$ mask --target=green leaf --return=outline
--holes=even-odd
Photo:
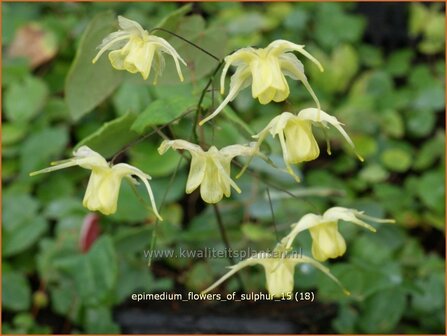
[[[387,72],[394,76],[403,76],[409,71],[411,63],[413,56],[413,51],[409,49],[403,49],[392,53],[387,61],[386,68]]]
[[[381,160],[385,166],[389,169],[393,171],[399,172],[403,172],[407,171],[410,167],[412,163],[412,156],[410,152],[402,148],[389,148],[384,151],[381,155]]]
[[[175,29],[179,23],[179,22],[185,15],[187,13],[192,9],[192,4],[187,4],[183,6],[172,12],[167,16],[162,19],[155,27],[162,28],[163,28],[170,31],[176,30]],[[160,32],[156,34],[164,38],[170,37],[171,35],[167,33]]]
[[[444,174],[441,170],[439,171],[431,171],[424,174],[420,179],[418,183],[419,187],[417,191],[419,197],[427,207],[436,211],[441,214],[443,214],[445,210],[445,179]]]
[[[334,92],[340,92],[344,91],[351,80],[357,72],[359,65],[358,57],[356,51],[352,46],[348,45],[343,45],[336,48],[332,56],[332,59],[330,67],[328,70],[331,75],[331,81],[333,82]]]
[[[235,124],[237,126],[238,126],[247,133],[249,137],[250,137],[255,134],[255,133],[249,125],[243,120],[227,105],[225,109],[224,110],[224,116],[229,120]]]
[[[375,184],[373,187],[374,193],[381,202],[385,208],[394,213],[403,210],[410,209],[415,206],[413,203],[413,197],[410,192],[403,193],[402,188],[392,184]]]
[[[76,179],[76,175],[72,175],[68,176],[62,173],[60,174],[49,174],[45,176],[45,183],[40,183],[37,188],[37,196],[42,203],[47,204],[50,202],[66,197],[73,195],[77,186],[75,181]],[[83,176],[89,173],[85,171],[78,170],[79,174],[78,176]],[[82,205],[79,199],[76,200],[82,208]]]
[[[383,244],[383,241],[375,235],[374,237],[370,237],[371,233],[368,232],[367,234],[363,233],[363,234],[357,237],[350,248],[350,253],[357,258],[363,259],[367,262],[372,264],[383,265],[387,259],[390,259],[392,251],[391,247]]]
[[[183,17],[173,30],[173,32],[187,39],[216,56],[219,60],[223,58],[227,52],[226,48],[227,42],[226,31],[219,26],[206,27],[205,21],[201,16],[195,15]],[[220,62],[193,46],[171,35],[163,35],[170,44],[172,45],[187,64],[187,70],[184,65],[181,65],[184,76],[184,83],[196,82],[214,70]],[[175,65],[171,57],[165,57],[166,62],[166,66],[163,73],[158,81],[158,85],[169,85],[181,83],[180,82]],[[155,35],[162,35],[161,33],[155,31]]]
[[[133,293],[150,292],[172,290],[172,279],[166,277],[155,279],[152,275],[151,270],[148,268],[146,263],[133,259],[120,262],[120,270],[116,293],[116,302],[119,303],[123,302],[129,299]]]
[[[373,46],[364,44],[365,45],[362,45],[358,48],[359,54],[360,59],[362,63],[369,67],[377,67],[381,66],[383,62],[383,58],[382,51],[381,49]]]
[[[75,58],[67,76],[65,86],[65,95],[68,107],[71,115],[74,120],[78,120],[84,115],[89,112],[108,97],[120,83],[123,77],[123,72],[115,70],[111,65],[108,59],[107,55],[103,55],[94,65],[92,61],[98,51],[96,48],[108,34],[116,30],[116,17],[113,12],[108,11],[96,15],[86,29],[81,39]]]
[[[157,230],[157,246],[170,246],[174,242],[181,240],[180,238],[181,230],[181,223],[183,216],[183,211],[180,205],[174,203],[163,207],[161,210],[161,215],[164,220]]]
[[[388,178],[389,174],[385,169],[383,169],[381,165],[372,163],[366,166],[361,170],[359,175],[362,179],[371,183],[375,183],[384,181]]]
[[[150,96],[149,91],[147,86],[132,82],[128,81],[122,84],[114,95],[113,98],[113,103],[115,108],[118,115],[121,116],[129,112],[135,113],[139,113],[149,104],[151,99]]]
[[[355,325],[358,318],[358,313],[355,309],[348,305],[344,303],[340,308],[337,316],[332,322],[334,328],[338,333],[343,334],[354,334],[355,330]]]
[[[407,305],[406,295],[404,291],[398,287],[385,289],[368,298],[363,305],[365,307],[359,320],[359,325],[362,330],[367,333],[391,333],[394,329],[401,318]]]
[[[353,134],[352,139],[356,147],[357,152],[364,158],[367,158],[372,156],[375,155],[378,149],[377,141],[374,137],[366,135],[360,134],[358,135],[354,135]]]
[[[116,283],[118,272],[118,262],[116,253],[111,236],[104,235],[97,240],[87,254],[82,256],[78,255],[58,261],[58,266],[64,269],[73,277],[78,293],[85,304],[90,305],[96,305],[107,302],[111,302],[113,298],[113,293]]]
[[[415,279],[416,285],[419,290],[412,293],[412,300],[411,304],[413,308],[419,313],[433,313],[440,309],[442,309],[444,305],[445,289],[444,282],[445,284],[443,273],[437,273],[439,274],[434,273],[429,275],[427,279]]]
[[[90,334],[119,334],[120,330],[119,326],[113,321],[111,308],[101,306],[97,307],[88,308],[85,312],[84,323],[86,332]]]
[[[334,47],[343,42],[347,42],[351,43],[360,39],[364,30],[365,22],[363,18],[358,16],[350,15],[343,11],[339,3],[323,3],[318,6],[318,9],[316,19],[317,25],[315,25],[315,39],[323,46],[329,49]]]
[[[149,208],[149,203],[145,197],[147,196],[142,193],[140,195],[141,199],[135,195],[132,187],[129,182],[125,179],[121,185],[117,208],[117,211],[110,219],[114,221],[121,222],[128,222],[132,223],[145,221],[151,216],[152,212]],[[156,193],[154,193],[156,198],[158,198]],[[150,181],[151,186],[153,185],[152,181]],[[142,201],[144,198],[145,202]]]
[[[75,249],[72,244],[66,244],[65,239],[52,240],[44,237],[39,244],[39,252],[36,256],[37,264],[37,268],[40,278],[46,283],[59,281],[63,276],[63,269],[59,266],[59,262],[67,259],[67,258],[75,256],[79,254],[79,249],[77,244]]]
[[[428,135],[433,129],[435,125],[436,121],[436,117],[434,112],[430,110],[408,110],[406,114],[405,120],[406,122],[406,126],[410,134],[417,137],[424,137]]]
[[[146,173],[153,177],[166,176],[174,172],[179,164],[179,159],[181,158],[176,151],[170,150],[161,156],[158,152],[158,146],[150,142],[144,142],[146,143],[141,143],[135,146],[130,149],[130,164],[141,168]],[[186,164],[186,160],[182,160],[179,167],[180,168]]]
[[[4,146],[9,145],[16,143],[22,139],[26,134],[27,130],[27,125],[25,124],[11,123],[3,123],[2,128],[2,135],[1,133],[3,147]]]
[[[72,284],[71,280],[64,279],[64,280],[52,285],[49,289],[50,291],[51,302],[51,306],[52,310],[57,313],[64,316],[68,316],[72,321],[76,321],[80,311],[81,303],[77,296],[76,289]]]
[[[271,241],[275,238],[274,237],[272,230],[270,230],[264,227],[251,223],[247,223],[242,225],[241,229],[244,236],[253,241]]]
[[[70,215],[85,215],[87,211],[82,205],[81,201],[77,198],[72,198],[67,196],[61,197],[54,200],[49,204],[45,210],[44,215],[50,219],[54,219],[61,220]]]
[[[143,112],[139,114],[137,118],[131,127],[131,129],[141,134],[147,132],[150,126],[153,126],[168,123],[175,119],[180,117],[183,114],[189,111],[195,106],[197,102],[195,96],[177,96],[179,97],[174,97],[158,99],[152,102]]]
[[[32,77],[28,77],[22,82],[13,83],[7,90],[5,94],[5,114],[8,120],[16,122],[28,122],[40,112],[48,96],[48,89],[44,81],[39,78]]]
[[[439,132],[436,136],[424,143],[421,147],[416,157],[415,162],[413,168],[417,170],[422,170],[426,169],[432,165],[433,165],[436,160],[444,154],[445,142],[445,138],[443,133]]]
[[[3,201],[2,228],[5,230],[11,231],[15,230],[19,227],[24,223],[32,220],[36,213],[38,209],[39,205],[38,201],[27,194],[21,194],[5,193],[3,196]]]
[[[196,292],[203,290],[208,287],[210,283],[212,283],[213,279],[213,275],[210,269],[210,266],[205,262],[197,262],[188,272],[185,279],[185,284],[187,288]]]
[[[410,34],[414,36],[415,36],[421,32],[422,32],[429,18],[429,12],[427,8],[421,3],[412,3],[410,7],[410,15],[409,26]]]
[[[30,69],[29,61],[25,58],[4,58],[2,61],[2,85],[7,87],[16,82],[22,81],[29,75]],[[5,12],[2,13],[6,16]]]
[[[378,265],[369,265],[362,260],[361,262],[339,263],[331,266],[331,271],[339,280],[343,285],[347,289],[351,292],[351,296],[346,296],[336,284],[324,274],[318,273],[319,296],[323,299],[335,300],[340,302],[347,301],[356,301],[361,302],[373,294],[377,293],[401,283],[402,279],[401,271],[398,264],[391,263]]]
[[[85,145],[98,152],[106,158],[112,156],[126,145],[137,139],[140,136],[130,128],[137,118],[135,114],[129,112],[126,114],[111,121],[104,123],[103,126],[77,144],[75,148]]]
[[[7,310],[20,311],[26,310],[30,308],[31,300],[31,290],[28,282],[25,276],[20,273],[9,271],[2,274],[2,307]]]
[[[142,254],[143,249],[150,245],[151,235],[153,228],[148,226],[142,226],[144,227],[128,228],[124,228],[119,231],[114,237],[114,243],[116,247],[117,251],[120,255],[137,253]]]
[[[381,119],[381,125],[383,130],[389,135],[396,138],[401,138],[404,134],[404,123],[400,114],[393,110],[386,110],[383,115]]]
[[[20,157],[21,171],[22,175],[27,175],[31,172],[49,166],[50,161],[54,160],[65,148],[68,141],[68,135],[65,127],[57,127],[55,128],[47,128],[33,133],[25,140],[21,149]]]
[[[413,103],[413,107],[418,110],[429,110],[438,111],[444,109],[445,102],[444,87],[441,82],[437,81],[432,81],[434,82],[430,84],[426,83],[423,88],[419,89],[415,96]]]
[[[15,255],[25,250],[30,247],[37,242],[40,237],[48,228],[48,224],[46,220],[42,217],[34,217],[33,219],[22,223],[10,231],[4,229],[3,236],[2,253],[4,257]]]

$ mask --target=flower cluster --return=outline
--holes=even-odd
[[[357,210],[340,207],[334,207],[329,209],[321,216],[313,214],[308,214],[302,217],[300,221],[292,225],[292,231],[287,235],[277,244],[272,253],[261,253],[240,262],[236,265],[231,267],[229,271],[213,284],[203,291],[206,293],[214,289],[227,279],[243,268],[259,264],[264,267],[268,292],[273,297],[283,297],[293,291],[294,285],[294,269],[297,264],[303,263],[312,265],[324,273],[339,285],[348,296],[350,292],[344,288],[336,277],[324,266],[317,261],[324,261],[329,258],[336,258],[342,256],[346,250],[346,245],[343,237],[338,231],[338,221],[342,220],[356,224],[375,232],[375,228],[361,220],[360,218],[382,223],[389,223],[395,221],[386,219],[380,219],[368,216]],[[304,230],[309,230],[312,238],[312,255],[316,260],[300,254],[290,253],[292,243],[297,235]]]
[[[257,134],[252,137],[257,140],[247,145],[234,144],[220,149],[210,145],[205,151],[201,146],[182,139],[164,140],[157,150],[161,156],[170,148],[181,152],[185,150],[190,153],[190,168],[185,190],[188,194],[200,187],[201,198],[207,203],[214,204],[231,195],[231,189],[242,192],[231,176],[231,163],[236,156],[249,157],[238,176],[244,172],[254,156],[266,157],[261,151],[261,145],[269,135],[279,138],[286,171],[299,182],[299,177],[295,174],[292,165],[317,159],[320,153],[319,146],[313,134],[313,126],[325,128],[334,127],[355,151],[354,144],[338,120],[322,110],[318,99],[307,79],[303,65],[294,52],[301,54],[323,71],[323,67],[303,46],[284,40],[275,40],[265,48],[243,48],[225,57],[225,64],[221,74],[221,94],[225,92],[225,78],[232,65],[235,69],[230,81],[229,93],[218,107],[208,116],[199,122],[200,126],[218,115],[244,89],[251,86],[252,97],[262,104],[285,101],[289,97],[290,89],[286,77],[302,83],[312,97],[316,107],[303,109],[296,114],[284,112],[276,116]],[[375,228],[363,221],[369,220],[381,223],[393,222],[368,216],[357,210],[333,206],[322,215],[307,214],[294,224],[290,232],[278,243],[272,253],[262,253],[247,259],[232,267],[230,271],[204,291],[210,291],[244,267],[259,264],[265,268],[267,287],[270,294],[277,297],[294,290],[294,269],[297,264],[308,263],[322,271],[341,286],[339,282],[321,262],[344,255],[346,251],[346,242],[338,230],[339,220],[355,223],[374,232]],[[187,64],[167,40],[147,32],[137,22],[118,16],[119,30],[106,36],[98,47],[99,51],[91,62],[95,63],[107,50],[111,66],[116,69],[141,74],[146,81],[154,68],[154,85],[165,67],[164,52],[173,58],[180,80],[184,81],[180,63]],[[150,177],[139,169],[124,163],[114,165],[99,154],[85,145],[74,151],[74,157],[64,161],[54,162],[51,167],[30,174],[36,175],[74,166],[92,170],[82,205],[92,211],[98,211],[105,215],[116,213],[121,180],[125,178],[134,184],[138,183],[135,176],[145,185],[155,216],[161,221],[149,183]],[[292,244],[296,236],[304,230],[309,230],[312,240],[312,254],[315,260],[309,257],[291,255]],[[328,141],[328,154],[330,149]]]
[[[174,140],[168,141],[163,141],[158,150],[161,155],[165,153],[170,148],[178,150],[186,150],[190,152],[192,157],[189,174],[186,187],[186,193],[190,195],[200,184],[200,193],[203,200],[208,203],[213,204],[219,202],[223,196],[230,197],[231,193],[231,187],[241,194],[241,191],[235,182],[231,179],[231,162],[234,157],[239,156],[251,156],[255,154],[256,150],[255,146],[234,145],[228,146],[219,150],[214,146],[205,151],[199,146],[183,140]]]
[[[92,61],[94,64],[107,49],[112,51],[107,55],[113,67],[118,70],[125,70],[131,73],[135,73],[139,72],[146,81],[153,66],[155,71],[154,80],[154,85],[158,78],[163,72],[165,65],[165,61],[162,53],[167,53],[173,57],[180,80],[183,81],[183,75],[181,71],[179,61],[186,65],[186,62],[182,59],[174,48],[164,39],[150,34],[142,28],[140,24],[136,22],[120,16],[118,16],[120,30],[112,33],[107,36],[98,47],[99,51]]]
[[[109,164],[100,154],[92,150],[88,146],[83,146],[73,152],[74,157],[63,161],[53,162],[51,167],[34,172],[30,174],[32,176],[74,166],[79,166],[85,169],[91,170],[90,178],[87,187],[83,202],[83,206],[92,211],[98,211],[106,215],[110,215],[116,213],[120,186],[123,178],[127,178],[132,183],[139,184],[132,176],[138,177],[144,184],[149,195],[153,210],[158,219],[162,220],[158,212],[156,207],[152,190],[148,182],[152,178],[137,168],[127,164],[121,163],[114,165]]]

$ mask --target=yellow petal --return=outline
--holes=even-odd
[[[161,221],[163,220],[158,211],[156,205],[154,196],[152,190],[148,181],[152,178],[143,172],[139,169],[133,166],[124,163],[120,163],[112,167],[113,174],[121,179],[124,177],[131,177],[131,175],[135,175],[142,181],[146,188],[151,204],[153,211],[157,218]]]
[[[273,79],[273,69],[271,69],[271,64],[267,61],[258,57],[257,59],[253,60],[250,64],[250,68],[252,76],[252,94],[253,98],[257,98],[261,95],[267,90],[271,87]],[[273,98],[274,93],[270,94]]]
[[[292,229],[290,233],[281,240],[280,244],[287,250],[292,246],[293,241],[299,233],[300,233],[313,227],[321,224],[322,217],[314,214],[305,214],[298,222],[291,225]]]
[[[210,286],[203,291],[202,292],[202,293],[206,293],[212,290],[218,286],[233,275],[242,269],[248,266],[252,266],[259,263],[263,258],[264,253],[260,253],[259,256],[257,255],[253,257],[246,259],[231,267],[230,266],[230,271],[223,275],[220,279]]]
[[[154,46],[147,42],[145,42],[139,38],[134,38],[132,41],[132,45],[130,46],[128,55],[124,58],[124,65],[127,71],[132,72],[136,69],[142,75],[143,79],[147,79],[150,73],[151,68],[155,50]]]
[[[274,97],[273,96],[273,101],[277,102],[281,102],[285,100],[286,100],[290,93],[288,85],[287,84],[287,88],[284,90],[277,90]]]
[[[276,95],[277,90],[273,88],[269,87],[268,87],[261,93],[257,95],[258,96],[253,95],[253,98],[257,98],[259,100],[260,104],[265,105],[271,102]]]
[[[232,77],[231,76],[230,90],[228,95],[216,109],[214,112],[199,122],[199,126],[203,126],[202,125],[216,116],[224,109],[226,105],[234,99],[240,91],[250,84],[250,73],[248,68],[242,68],[244,67],[238,69]]]
[[[133,20],[128,19],[123,16],[118,16],[118,23],[120,28],[125,31],[129,33],[134,35],[138,35],[142,36],[145,32],[145,31],[139,23]]]
[[[186,193],[189,194],[195,190],[202,182],[205,176],[206,164],[206,158],[202,155],[198,154],[194,152],[190,152],[192,156],[190,169],[187,181],[186,189]]]
[[[352,141],[346,131],[342,128],[342,124],[338,121],[336,117],[330,115],[323,111],[313,108],[308,108],[300,111],[297,116],[301,119],[305,120],[309,120],[320,123],[324,125],[328,123],[335,127],[342,135],[349,144],[353,147],[355,147]]]
[[[108,50],[113,49],[122,48],[125,44],[125,40],[129,39],[130,35],[124,32],[118,31],[120,32],[116,32],[112,33],[105,38],[99,46],[99,51],[92,61],[93,64],[97,62],[97,61],[104,52]]]
[[[281,132],[278,134],[280,141],[281,147],[283,152],[283,156],[284,162],[286,166],[287,170],[291,176],[293,176],[297,182],[300,182],[300,180],[299,176],[296,175],[293,169],[290,164],[290,155],[288,152],[285,140],[284,134],[285,133]]]
[[[70,159],[65,160],[51,163],[53,166],[34,172],[30,173],[30,177],[38,174],[45,173],[78,165],[83,168],[87,169],[100,168],[108,168],[108,165],[105,159],[98,153],[92,150],[86,146],[82,146],[78,149],[73,152],[74,157]]]
[[[319,61],[304,49],[304,45],[299,45],[286,40],[276,40],[269,44],[270,45],[266,48],[269,49],[269,52],[277,56],[279,56],[283,53],[290,51],[296,51],[300,53],[306,57],[314,63],[319,67],[320,71],[324,71],[323,67],[322,66]]]
[[[344,239],[338,231],[338,227],[337,222],[330,222],[328,223],[324,223],[309,229],[312,239],[312,253],[315,259],[320,261],[324,261],[330,258],[336,258],[343,255],[346,251],[346,244]]]
[[[110,168],[106,169],[94,169],[91,174],[83,202],[84,207],[85,207],[92,211],[99,211],[107,216],[116,212],[116,211],[121,179],[120,177],[115,175]]]
[[[272,258],[270,259],[263,259],[261,262],[265,269],[266,281],[267,287],[269,294],[275,297],[281,297],[289,293],[293,292],[294,284],[294,264],[289,262],[287,259]]]
[[[127,55],[123,54],[122,50],[116,50],[111,52],[110,52],[108,56],[111,63],[112,67],[118,70],[125,70],[125,68],[124,61],[126,56]]]
[[[98,198],[100,202],[100,206],[99,211],[106,215],[112,214],[116,212],[119,193],[121,182],[122,179],[118,176],[116,176],[113,172],[103,177],[100,184],[96,191],[98,195]]]
[[[224,94],[225,78],[230,66],[234,65],[238,66],[238,70],[240,70],[248,66],[248,65],[255,56],[256,58],[256,51],[252,48],[244,48],[240,49],[232,54],[225,57],[224,62],[225,60],[225,65],[222,71],[220,81],[220,88],[221,94]]]
[[[157,36],[151,35],[147,37],[147,39],[150,44],[156,49],[161,52],[167,53],[167,54],[171,55],[174,61],[176,68],[178,74],[181,81],[183,81],[184,80],[182,72],[180,67],[179,60],[186,66],[187,64],[180,56],[174,48],[164,39]]]
[[[223,195],[223,191],[221,186],[219,182],[220,177],[219,176],[219,171],[213,160],[211,158],[207,158],[206,164],[206,168],[203,180],[201,186],[200,191],[202,199],[206,202],[212,204],[218,203],[222,199]]]
[[[318,99],[312,88],[308,82],[307,78],[304,72],[304,68],[301,62],[297,59],[295,55],[291,54],[284,54],[279,57],[280,66],[282,71],[285,75],[290,77],[295,80],[300,80],[303,84],[312,97],[316,104],[318,109],[321,109],[319,100]]]
[[[312,127],[310,122],[308,121],[293,120],[288,123],[284,130],[286,138],[286,146],[288,153],[289,162],[296,164],[303,162],[310,161],[316,159],[319,155],[320,151],[317,143],[312,133]]]

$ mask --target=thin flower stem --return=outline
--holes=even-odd
[[[272,201],[271,199],[270,192],[268,187],[266,187],[266,191],[269,203],[271,213],[272,221],[277,242],[279,242],[279,236],[276,224],[275,218]]]
[[[191,45],[211,57],[215,60],[219,62],[220,62],[220,59],[216,56],[210,52],[204,49],[193,42],[175,33],[160,27],[158,27],[151,29],[150,32],[151,33],[158,30],[172,35]]]
[[[201,106],[204,99],[206,93],[208,89],[212,84],[214,80],[214,78],[224,63],[224,60],[221,60],[211,75],[209,80],[204,88],[201,93],[196,109],[196,116],[195,121],[193,125],[193,130],[195,137],[196,142],[199,142],[199,137],[196,132],[197,126],[200,120],[202,108]]]
[[[234,267],[236,263],[236,262],[229,252],[231,249],[228,238],[223,222],[221,214],[219,208],[217,204],[212,204],[213,208],[216,219],[219,229],[222,241],[223,241],[226,248],[227,256],[227,258]],[[242,280],[242,278],[238,272],[236,275],[239,283],[239,285],[242,291],[244,291],[244,284]]]
[[[211,75],[209,80],[205,87],[202,91],[200,98],[197,105],[195,122],[192,130],[197,142],[203,147],[205,143],[204,134],[205,133],[201,132],[197,136],[197,126],[200,120],[201,112],[202,108],[201,106],[206,93],[209,87],[213,85],[214,78],[223,64],[225,60],[221,60]],[[214,213],[218,224],[222,240],[227,250],[227,258],[233,266],[236,265],[235,260],[229,255],[230,245],[228,239],[219,209],[217,204],[213,204]],[[241,277],[238,272],[237,277],[240,288],[244,291],[244,284]],[[214,98],[214,92],[213,94],[213,100]]]
[[[182,156],[181,156],[176,167],[173,174],[172,174],[168,185],[164,193],[159,208],[161,213],[161,210],[164,205],[167,195],[170,190],[177,175],[177,173],[181,165],[183,158]],[[159,220],[157,218],[154,224],[154,228],[152,234],[150,249],[151,251],[155,248],[158,231]],[[148,262],[148,267],[150,267],[152,262],[152,254],[151,252]]]

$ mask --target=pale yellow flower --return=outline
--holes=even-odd
[[[183,76],[180,68],[179,59],[185,66],[186,63],[177,52],[165,39],[150,34],[142,28],[140,24],[134,21],[127,19],[122,16],[118,16],[119,30],[108,35],[98,47],[99,51],[92,62],[95,63],[105,51],[111,50],[108,56],[113,67],[118,70],[125,70],[131,73],[135,73],[140,72],[145,81],[149,76],[152,66],[155,70],[154,81],[155,85],[158,78],[164,70],[165,64],[163,53],[170,54],[174,60],[180,80],[183,81]]]
[[[381,219],[365,215],[362,211],[341,207],[332,207],[326,211],[323,215],[308,214],[302,217],[300,221],[292,225],[292,230],[287,236],[282,239],[281,243],[285,249],[289,249],[293,241],[298,234],[305,230],[309,230],[312,238],[312,254],[314,258],[320,261],[324,261],[330,258],[336,258],[342,256],[346,251],[346,244],[344,239],[338,230],[338,221],[342,220],[356,224],[375,233],[376,229],[362,220],[363,219],[381,223],[393,223],[395,220],[385,219]]]
[[[297,51],[312,61],[323,71],[321,64],[311,55],[304,49],[304,45],[300,45],[284,40],[276,40],[268,45],[266,48],[243,48],[226,57],[225,64],[221,77],[221,93],[224,94],[224,89],[225,77],[230,66],[233,65],[237,67],[235,72],[231,78],[229,94],[215,111],[199,123],[201,125],[213,118],[222,111],[225,106],[234,99],[241,90],[251,85],[253,98],[258,99],[261,104],[266,104],[272,101],[279,102],[283,101],[289,96],[290,90],[285,76],[301,81],[314,99],[319,109],[321,107],[316,96],[306,78],[303,65],[292,52]]]
[[[287,170],[298,182],[299,178],[294,172],[291,165],[316,159],[320,153],[319,147],[312,132],[312,123],[319,124],[328,129],[328,124],[336,128],[354,149],[354,145],[349,136],[342,127],[340,122],[334,117],[316,108],[308,108],[300,111],[297,116],[289,112],[284,112],[271,120],[269,124],[259,133],[253,137],[258,139],[258,148],[270,132],[273,137],[278,135],[282,149],[283,157]],[[363,160],[360,156],[359,160]]]
[[[268,253],[260,253],[252,257],[242,261],[231,267],[229,272],[228,272],[213,284],[201,293],[206,293],[214,289],[230,277],[242,269],[248,266],[253,266],[259,264],[264,267],[266,278],[266,286],[269,293],[272,297],[281,297],[293,292],[294,286],[294,277],[295,265],[303,263],[310,264],[323,272],[339,285],[343,289],[345,293],[349,295],[349,292],[343,288],[339,281],[332,274],[326,267],[309,257],[302,255],[285,255],[276,249],[272,254]]]
[[[99,211],[105,215],[109,215],[116,212],[119,192],[122,179],[127,178],[133,183],[139,183],[131,177],[133,175],[139,178],[144,184],[147,190],[152,206],[154,212],[158,219],[162,220],[157,210],[151,188],[148,182],[151,177],[135,167],[124,163],[120,163],[112,166],[98,153],[85,146],[81,146],[78,150],[74,151],[74,157],[63,161],[53,162],[51,167],[34,172],[29,175],[32,176],[78,165],[82,168],[92,170],[82,205],[92,211]]]
[[[186,187],[186,193],[192,193],[200,184],[200,191],[202,199],[206,202],[213,204],[219,202],[222,198],[224,194],[228,198],[231,194],[231,186],[240,194],[241,191],[235,182],[231,179],[231,162],[234,157],[239,156],[243,156],[254,155],[256,150],[254,146],[234,145],[228,146],[219,150],[214,146],[210,147],[208,151],[204,151],[200,146],[184,140],[164,140],[158,150],[161,155],[165,153],[170,147],[177,150],[186,150],[190,152],[192,159]]]

